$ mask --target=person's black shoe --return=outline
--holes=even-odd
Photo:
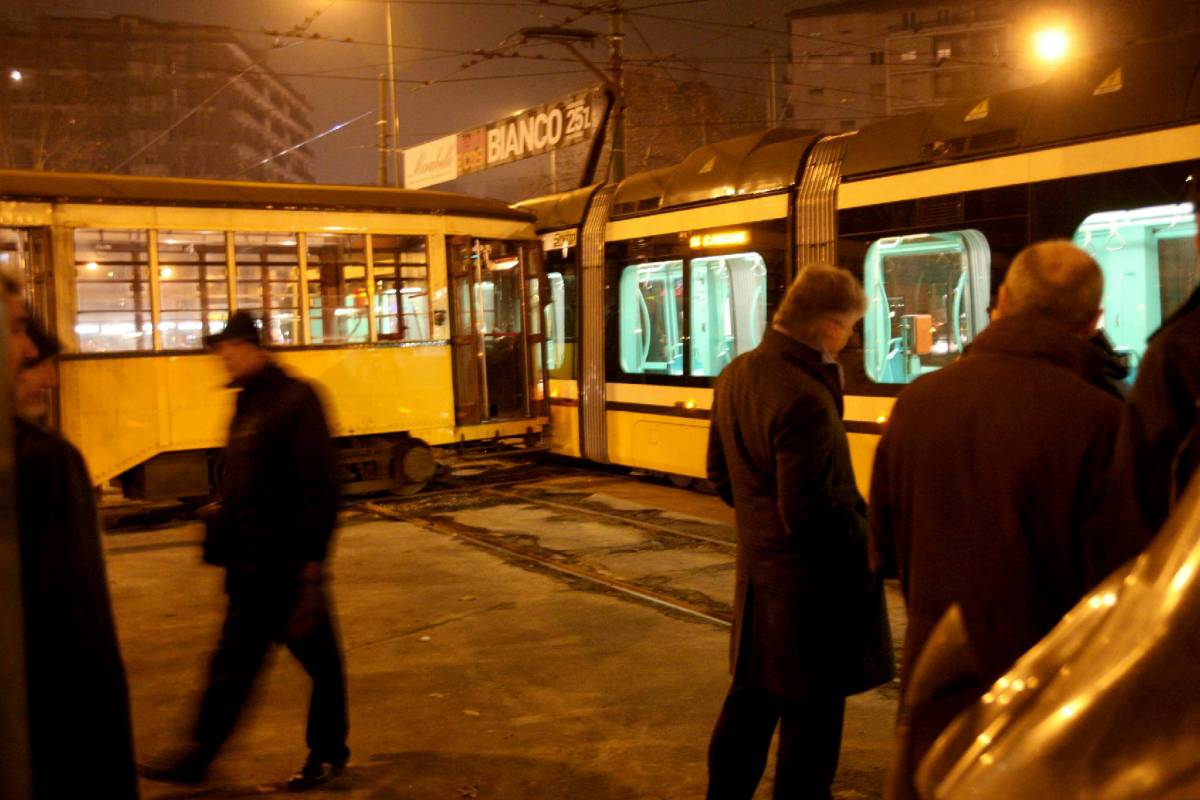
[[[310,753],[301,769],[288,780],[287,787],[288,792],[298,792],[308,790],[324,784],[340,774],[348,759],[348,754],[336,759],[331,759],[315,753]]]
[[[168,755],[159,760],[137,764],[137,773],[147,779],[160,782],[185,785],[195,785],[202,782],[207,774],[210,761],[193,748]]]

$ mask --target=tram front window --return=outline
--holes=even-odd
[[[975,229],[951,232],[920,234],[880,239],[869,246],[864,267],[864,282],[869,304],[864,319],[864,360],[868,376],[877,383],[908,383],[953,361],[987,323],[986,311],[990,289],[990,251],[984,235]]]
[[[684,375],[684,353],[682,339],[684,328],[683,293],[683,261],[673,260],[628,266],[622,272],[620,283],[620,356],[622,370],[628,374]]]
[[[698,376],[716,376],[735,357],[756,347],[761,340],[766,324],[767,290],[767,275],[765,260],[757,252],[692,259],[690,263],[691,374]]]
[[[1128,380],[1132,382],[1149,337],[1190,295],[1200,280],[1195,243],[1197,229],[1192,203],[1098,212],[1086,218],[1075,232],[1074,242],[1094,257],[1101,267],[1105,280],[1103,303],[1103,328],[1115,350],[1126,358],[1131,369]]]

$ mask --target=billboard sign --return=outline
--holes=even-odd
[[[592,88],[544,105],[518,112],[504,119],[404,150],[405,188],[422,188],[503,164],[510,163],[590,140],[597,134],[597,126],[604,117],[603,104],[607,97],[602,91]]]
[[[458,159],[458,138],[454,134],[404,150],[404,186],[414,188],[433,185],[451,180],[457,177]]]

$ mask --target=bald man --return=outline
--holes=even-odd
[[[1123,404],[1104,388],[1103,360],[1089,342],[1099,318],[1104,276],[1093,259],[1070,243],[1054,241],[1030,246],[1016,256],[999,291],[993,321],[960,360],[918,380],[900,394],[876,454],[870,499],[872,565],[900,580],[909,618],[902,662],[902,696],[907,693],[913,666],[935,624],[954,603],[960,607],[980,671],[977,685],[967,686],[922,725],[913,726],[913,766],[949,719],[984,692],[1020,655],[1044,636],[1093,584],[1139,549],[1145,539],[1118,528],[1110,465]]]

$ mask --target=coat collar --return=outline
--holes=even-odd
[[[245,378],[232,381],[228,387],[242,389],[242,395],[248,394],[252,395],[277,384],[286,377],[286,373],[277,365],[273,361],[269,361],[262,369]]]
[[[1019,315],[995,321],[982,331],[964,354],[964,358],[993,354],[1037,360],[1068,369],[1094,385],[1105,386],[1103,353],[1100,349],[1057,322],[1037,315]]]
[[[840,364],[836,361],[826,361],[823,353],[768,326],[764,334],[760,347],[777,354],[785,360],[801,368],[828,389],[837,407],[839,415],[843,412],[843,391]]]

